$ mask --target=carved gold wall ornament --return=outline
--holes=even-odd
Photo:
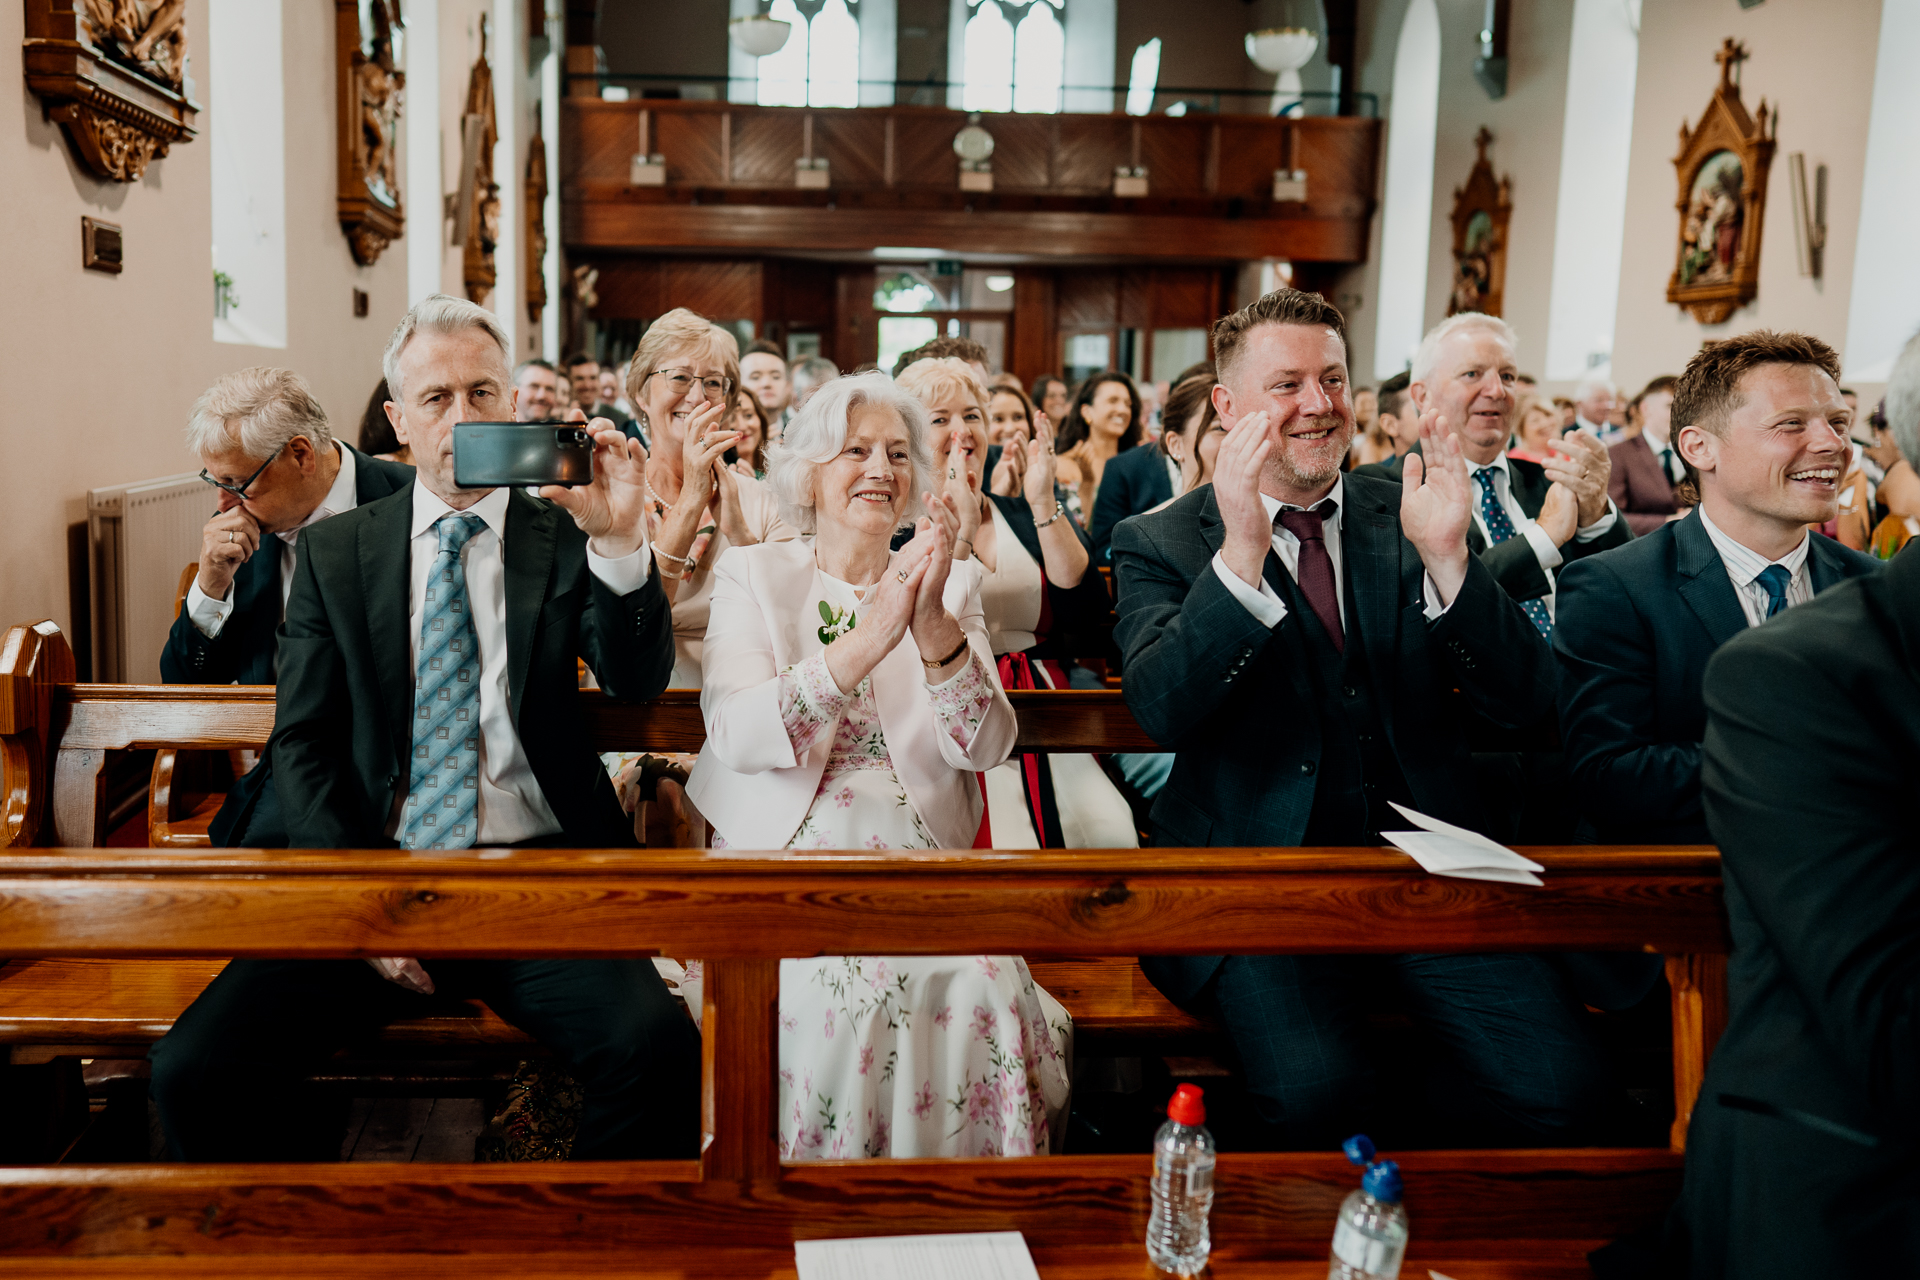
[[[480,52],[470,74],[468,94],[462,118],[462,167],[460,187],[454,199],[454,243],[463,246],[463,279],[469,299],[477,304],[483,303],[496,284],[495,249],[501,235],[499,189],[493,175],[493,155],[498,138],[492,71],[487,57],[489,26],[487,14],[480,15]]]
[[[391,242],[403,234],[405,220],[398,179],[397,146],[405,76],[395,68],[395,31],[404,25],[398,0],[369,0],[364,22],[362,0],[335,0],[338,131],[338,216],[356,262],[371,266]]]
[[[544,217],[548,190],[546,145],[541,130],[539,103],[535,104],[533,132],[530,141],[524,192],[527,254],[525,273],[526,304],[530,322],[540,324],[547,300],[546,278],[544,269],[548,243]]]
[[[1685,308],[1702,324],[1717,324],[1757,296],[1758,271],[1768,174],[1775,147],[1776,115],[1771,118],[1763,98],[1756,116],[1750,116],[1742,102],[1737,77],[1738,65],[1748,57],[1745,47],[1728,37],[1714,57],[1721,67],[1721,79],[1697,126],[1690,130],[1683,120],[1677,157],[1679,230],[1675,264],[1666,299]]]
[[[1455,189],[1453,213],[1455,271],[1447,314],[1472,311],[1498,317],[1502,314],[1508,230],[1511,213],[1510,176],[1496,180],[1486,152],[1494,136],[1483,126],[1474,139],[1478,155],[1465,186]]]
[[[140,181],[152,159],[165,156],[173,143],[192,140],[198,107],[185,93],[188,48],[183,0],[25,0],[24,68],[28,87],[41,101],[46,118],[61,125],[79,162],[96,176],[119,182]]]

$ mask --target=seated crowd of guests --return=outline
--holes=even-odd
[[[584,744],[576,660],[615,698],[697,687],[708,743],[670,792],[695,842],[735,850],[1116,847],[1145,832],[1166,847],[1379,845],[1400,804],[1478,831],[1614,843],[1709,842],[1740,789],[1708,731],[1715,651],[1844,583],[1914,575],[1866,551],[1915,531],[1920,339],[1903,355],[1875,424],[1855,418],[1830,347],[1807,334],[1759,332],[1705,343],[1680,375],[1654,379],[1629,405],[1630,433],[1604,444],[1597,391],[1561,410],[1517,371],[1514,330],[1490,315],[1452,315],[1425,336],[1405,373],[1371,389],[1350,385],[1345,318],[1321,296],[1282,288],[1216,323],[1212,359],[1172,380],[1160,407],[1123,371],[1031,386],[991,375],[979,344],[944,338],[884,371],[809,367],[680,309],[653,322],[621,372],[589,360],[509,366],[506,337],[486,310],[442,295],[418,304],[394,331],[358,450],[339,439],[298,374],[256,368],[223,377],[194,404],[187,438],[220,498],[162,664],[168,681],[278,683],[276,729],[259,767],[236,785],[213,830],[218,844],[309,847],[632,844],[632,759],[598,760]],[[1478,1145],[1592,1141],[1617,1116],[1623,1095],[1582,1011],[1633,1007],[1659,982],[1658,957],[1484,955],[1143,957],[1162,993],[1224,1024],[1253,1106],[1233,1145],[1320,1146],[1386,1120],[1366,1011],[1390,1003],[1432,1042],[1421,1083]],[[433,961],[234,961],[153,1051],[153,1089],[172,1152],[189,1160],[310,1158],[325,1150],[323,1126],[260,1127],[251,1099],[300,1092],[316,1060],[434,993],[476,996],[554,1051],[587,1100],[574,1157],[692,1156],[698,1141],[699,1037],[654,965],[620,961]],[[1015,955],[790,959],[780,971],[780,1144],[787,1159],[1046,1153],[1060,1148],[1071,1081],[1072,1020]],[[1018,755],[1009,691],[1084,683],[1077,643],[1110,616],[1127,705],[1163,754],[1129,757]],[[452,425],[501,420],[587,422],[596,464],[591,484],[526,491],[455,485]],[[1692,1122],[1721,1162],[1790,1149],[1709,1088]],[[1729,1204],[1699,1195],[1687,1204],[1696,1248],[1730,1250]],[[1791,886],[1743,884],[1727,850],[1736,935]],[[1772,1098],[1761,1054],[1723,1069],[1754,1097]],[[1768,990],[1768,1001],[1798,1001],[1803,1028],[1821,1024],[1813,991]],[[1561,803],[1543,819],[1516,799],[1537,792]]]

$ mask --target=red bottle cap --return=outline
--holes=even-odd
[[[1167,1114],[1170,1120],[1183,1125],[1196,1126],[1205,1122],[1205,1111],[1202,1089],[1194,1085],[1184,1084],[1177,1087],[1167,1107]]]

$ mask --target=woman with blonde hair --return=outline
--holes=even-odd
[[[770,453],[770,480],[788,524],[812,539],[739,548],[717,567],[702,708],[708,737],[687,789],[714,827],[714,848],[863,850],[964,849],[975,844],[983,809],[977,774],[1004,762],[1017,734],[1013,711],[995,673],[977,576],[954,555],[960,514],[951,499],[933,494],[936,465],[927,413],[916,398],[878,373],[832,380],[811,397]],[[1015,956],[832,957],[781,961],[779,1007],[779,1143],[786,1160],[1042,1154],[1059,1141],[1068,1091],[1069,1019]],[[895,531],[918,516],[909,541],[891,550]]]

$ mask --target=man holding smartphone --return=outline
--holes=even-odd
[[[305,537],[282,633],[276,725],[268,750],[292,847],[462,849],[477,845],[616,846],[632,843],[632,829],[588,740],[578,701],[576,658],[585,657],[610,695],[649,699],[666,686],[674,655],[669,607],[644,542],[644,453],[608,421],[593,422],[594,480],[572,489],[460,489],[455,482],[454,425],[512,416],[506,337],[493,315],[466,301],[436,294],[408,312],[387,346],[388,414],[418,463],[415,485],[316,528]],[[431,993],[477,998],[551,1048],[585,1089],[585,1110],[573,1154],[580,1159],[692,1157],[698,1148],[699,1040],[647,961],[418,960],[393,956],[370,961],[234,961],[152,1050],[152,1088],[174,1157],[194,1161],[327,1159],[339,1140],[317,1098],[287,1109],[319,1061],[355,1036],[424,1011]],[[260,1125],[260,1116],[287,1116],[286,1125]]]

